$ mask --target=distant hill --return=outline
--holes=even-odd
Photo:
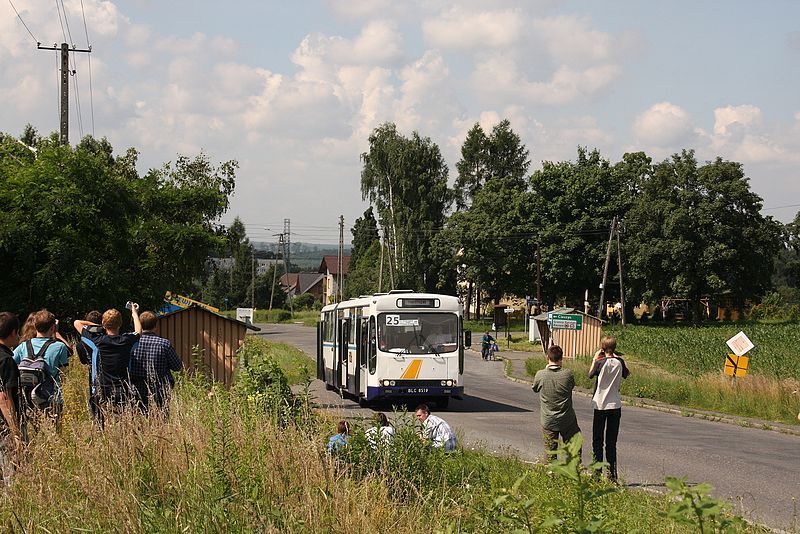
[[[321,263],[323,257],[327,255],[338,255],[338,246],[329,244],[321,244],[298,242],[293,242],[291,245],[291,261],[293,266],[303,271],[316,271]],[[265,242],[251,241],[256,251],[265,252],[268,257],[281,252],[279,245],[273,242]],[[351,246],[348,242],[344,247],[344,254],[349,255],[351,250]]]

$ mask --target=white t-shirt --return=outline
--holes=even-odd
[[[391,426],[383,426],[379,428],[374,426],[369,428],[365,431],[365,435],[370,444],[376,447],[379,445],[378,440],[378,432],[380,429],[380,444],[389,446],[393,443],[395,435],[395,429]]]
[[[592,407],[596,410],[608,410],[621,408],[620,385],[622,378],[628,377],[628,370],[623,359],[615,355],[610,357],[605,357],[595,361],[589,373],[589,378],[597,377],[596,387],[592,399]]]

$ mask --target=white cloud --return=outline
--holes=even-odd
[[[519,10],[486,11],[474,12],[456,6],[432,18],[423,21],[423,32],[426,40],[434,46],[446,49],[466,50],[505,47],[512,46],[521,39],[525,23],[525,15]]]
[[[730,106],[714,109],[715,120],[714,127],[714,134],[718,136],[727,136],[732,134],[734,129],[738,127],[747,127],[761,124],[762,116],[761,110],[757,107],[752,105],[742,105],[740,106]]]
[[[571,16],[558,16],[533,20],[531,31],[541,40],[552,58],[561,63],[573,65],[589,65],[607,62],[614,59],[612,55],[612,35],[598,30],[590,28],[590,22],[587,18]]]
[[[661,148],[690,146],[695,134],[692,118],[685,110],[674,104],[667,102],[662,102],[654,105],[636,117],[633,127],[634,135],[640,144]]]
[[[546,105],[562,105],[581,99],[590,99],[607,88],[620,74],[620,68],[612,64],[599,65],[580,70],[564,66],[557,69],[547,81],[531,81],[521,72],[517,63],[510,57],[498,55],[478,63],[473,74],[473,84],[477,90],[492,98],[500,97],[507,100]]]

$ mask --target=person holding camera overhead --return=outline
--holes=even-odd
[[[592,366],[588,375],[590,379],[597,377],[592,402],[592,406],[594,410],[592,447],[595,461],[603,461],[603,448],[605,442],[605,456],[609,466],[609,478],[613,481],[617,481],[617,452],[616,448],[621,416],[621,406],[620,389],[621,379],[628,377],[629,371],[623,359],[615,354],[616,346],[616,339],[611,336],[606,336],[601,341],[601,348],[595,355]]]
[[[74,320],[74,327],[82,336],[92,341],[98,348],[98,380],[99,403],[102,411],[117,411],[133,400],[128,370],[132,350],[139,341],[142,332],[142,328],[138,312],[140,305],[130,302],[125,306],[131,310],[134,327],[134,332],[121,334],[122,316],[118,310],[112,309],[106,310],[102,316],[102,331],[91,327],[97,325],[85,320]],[[103,422],[101,413],[99,423],[102,427]]]

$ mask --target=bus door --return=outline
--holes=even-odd
[[[337,346],[338,352],[335,357],[334,380],[334,386],[338,388],[347,388],[348,363],[348,354],[351,322],[349,318],[339,319],[339,335],[337,341]]]
[[[324,335],[324,323],[321,321],[317,323],[317,335],[316,358],[317,356],[316,375],[317,379],[325,381],[324,349],[323,347]]]
[[[356,319],[356,356],[354,372],[354,381],[352,393],[359,396],[362,386],[366,384],[366,357],[368,353],[369,346],[368,327],[368,318],[360,317]]]

